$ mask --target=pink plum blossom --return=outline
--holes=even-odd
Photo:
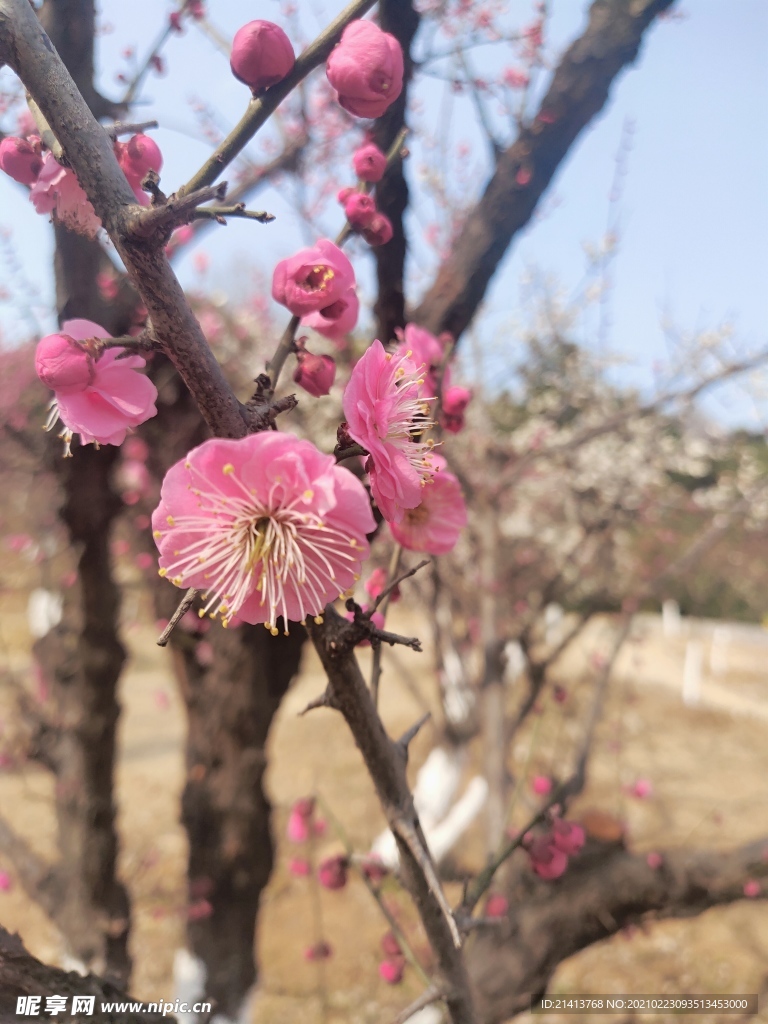
[[[391,985],[396,985],[402,982],[405,968],[405,960],[401,957],[396,959],[386,959],[379,964],[379,974],[383,981]]]
[[[368,880],[374,884],[378,884],[390,873],[378,854],[372,853],[366,856],[361,865],[361,870]]]
[[[87,320],[76,319],[62,323],[61,333],[44,337],[37,346],[35,363],[38,376],[55,394],[48,420],[49,429],[60,419],[65,428],[62,434],[68,455],[73,433],[79,433],[81,444],[122,444],[128,430],[139,425],[156,414],[155,401],[158,394],[154,385],[145,375],[135,372],[146,364],[139,354],[118,358],[126,351],[119,347],[107,349],[95,361],[81,342],[95,338],[110,338],[109,334],[99,325]]]
[[[8,892],[12,887],[12,883],[10,875],[5,871],[0,871],[0,891],[4,892]]]
[[[327,239],[322,239],[310,248],[304,249],[293,256],[278,263],[273,274],[272,295],[275,300],[289,309],[294,315],[303,316],[320,311],[325,312],[340,299],[344,298],[355,283],[354,269],[348,259],[336,245]]]
[[[315,355],[304,350],[300,350],[297,354],[298,365],[293,375],[293,380],[311,395],[317,397],[328,395],[335,378],[336,370],[335,360],[330,355]]]
[[[373,197],[367,193],[354,190],[343,189],[339,194],[339,200],[342,204],[348,221],[351,226],[359,229],[368,227],[376,213],[376,206]]]
[[[393,230],[392,225],[388,217],[380,212],[376,212],[365,225],[361,228],[361,232],[365,240],[373,247],[383,245],[389,242],[393,236]]]
[[[41,214],[49,213],[66,227],[87,237],[94,238],[101,227],[101,223],[73,171],[60,165],[49,151],[44,157],[42,167],[36,182],[30,190],[30,198],[37,212]]]
[[[353,167],[358,178],[364,181],[372,183],[378,182],[382,177],[386,168],[387,159],[385,154],[374,144],[369,142],[359,148],[353,155]]]
[[[404,67],[402,48],[395,37],[381,30],[373,21],[355,20],[346,26],[339,43],[331,53],[326,64],[327,79],[337,92],[340,105],[353,115],[366,118],[380,117],[397,98],[402,90]]]
[[[585,844],[585,833],[583,828],[578,824],[557,818],[553,823],[552,830],[552,841],[555,847],[567,855],[572,856],[578,854]]]
[[[370,456],[366,462],[373,496],[385,519],[391,523],[402,521],[406,510],[415,508],[423,501],[423,488],[432,475],[432,459],[431,446],[416,437],[431,425],[427,417],[428,407],[418,395],[424,380],[407,355],[393,355],[386,352],[380,341],[375,340],[355,366],[343,396],[343,407],[349,435],[369,452]]]
[[[367,592],[373,601],[381,594],[387,585],[389,577],[387,570],[383,567],[376,567],[364,585]],[[401,593],[398,585],[390,593],[389,600],[392,605],[401,599]]]
[[[344,337],[353,330],[357,323],[359,312],[359,300],[353,286],[344,295],[329,306],[302,317],[300,323],[302,327],[310,328],[337,343],[343,342]]]
[[[410,351],[412,360],[417,366],[422,365],[426,368],[423,374],[425,381],[421,391],[422,396],[427,398],[436,396],[438,381],[438,373],[444,357],[443,347],[438,339],[429,332],[415,324],[408,323],[401,335],[401,340],[396,350],[396,354],[405,354]]]
[[[445,460],[437,455],[432,455],[433,478],[422,488],[420,504],[416,508],[405,510],[401,522],[390,522],[390,529],[396,541],[408,550],[422,552],[434,555],[445,554],[454,548],[461,532],[467,522],[467,510],[458,479],[445,468]]]
[[[555,846],[550,835],[542,835],[534,839],[527,844],[527,850],[532,868],[539,877],[548,880],[556,879],[564,873],[568,865],[568,856]]]
[[[236,78],[250,87],[254,94],[258,94],[285,78],[294,67],[295,57],[292,45],[287,35],[281,27],[269,21],[255,20],[248,23],[238,30],[233,39],[230,61],[231,69]]]
[[[14,180],[19,183],[30,186],[35,184],[42,168],[43,162],[39,138],[33,136],[28,139],[9,136],[0,141],[0,168]]]
[[[630,794],[638,799],[645,799],[650,798],[653,794],[653,784],[648,778],[638,778],[635,782],[629,789]]]
[[[653,870],[658,870],[661,866],[663,862],[663,858],[661,854],[651,850],[646,857],[646,862],[649,868]]]
[[[329,890],[335,891],[345,887],[348,879],[348,863],[347,858],[343,855],[337,855],[332,857],[327,858],[321,862],[318,868],[317,875],[320,885]]]
[[[310,829],[314,808],[314,800],[310,798],[302,798],[293,804],[289,817],[287,828],[287,836],[290,841],[297,843],[306,842],[310,836]]]
[[[552,780],[546,776],[534,776],[531,782],[531,787],[534,793],[538,795],[546,795],[550,793],[552,789]]]
[[[452,433],[459,433],[464,428],[464,414],[472,396],[471,390],[460,386],[452,386],[444,389],[441,407],[441,423],[446,430]]]
[[[755,879],[749,879],[744,883],[743,892],[746,898],[755,898],[760,896],[762,890],[760,882]]]
[[[142,182],[149,171],[159,172],[162,168],[163,160],[160,149],[152,138],[143,134],[137,134],[126,143],[116,142],[115,151],[119,163],[139,203],[145,206],[149,205],[149,197],[141,188]]]
[[[263,432],[237,440],[213,439],[204,442],[171,468],[163,481],[160,504],[153,514],[153,533],[160,552],[160,573],[179,587],[203,590],[204,612],[229,624],[234,617],[249,623],[263,623],[275,635],[277,619],[303,621],[307,615],[320,616],[326,605],[354,585],[370,547],[365,537],[375,529],[368,497],[360,481],[309,442],[280,432]]]

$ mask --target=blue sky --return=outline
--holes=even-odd
[[[584,243],[598,243],[606,228],[615,159],[628,118],[635,124],[618,211],[622,236],[608,309],[607,345],[630,363],[622,375],[643,384],[651,379],[651,368],[668,355],[661,319],[668,316],[683,332],[732,324],[736,349],[768,345],[768,4],[763,0],[690,0],[679,8],[685,18],[661,22],[648,33],[639,62],[616,82],[607,108],[568,155],[536,219],[516,243],[492,285],[478,331],[479,336],[509,332],[525,315],[520,280],[532,266],[556,278],[567,294],[576,289],[585,272]],[[148,81],[141,116],[156,116],[162,126],[157,136],[165,155],[163,182],[167,191],[187,179],[208,151],[188,101],[201,95],[227,125],[235,122],[246,100],[245,88],[232,78],[226,61],[200,33],[191,31],[168,46],[169,75]],[[276,212],[278,220],[267,228],[240,221],[207,235],[202,246],[211,258],[211,282],[218,287],[243,286],[253,265],[268,274],[275,261],[297,248],[303,237],[287,194],[263,192],[256,204]],[[51,230],[10,182],[0,180],[0,228],[11,233],[0,246],[3,285],[18,297],[24,278],[41,293],[40,327],[49,327]],[[166,5],[156,0],[101,0],[101,22],[111,28],[98,40],[103,91],[117,95],[114,70],[125,45],[136,44],[142,53],[167,17]],[[588,5],[580,0],[552,0],[553,15],[548,30],[548,49],[554,56],[580,31]],[[211,19],[229,38],[244,20],[242,0],[210,0]],[[754,408],[733,390],[707,408],[727,421],[753,418]],[[0,325],[11,340],[28,334],[30,317],[20,317],[18,303],[0,303]],[[470,121],[458,106],[450,128],[456,141],[465,139],[482,154],[482,144]],[[312,36],[325,23],[319,5],[301,5],[304,32]],[[247,17],[279,18],[278,4],[265,0],[248,4]],[[531,5],[510,1],[510,25],[530,21]],[[407,171],[413,178],[430,155],[416,146]],[[197,280],[191,255],[180,262],[179,273],[186,284]],[[582,342],[597,345],[596,322],[584,320]],[[437,92],[426,86],[425,120],[430,121]],[[10,256],[21,266],[19,275],[8,267]],[[327,16],[342,5],[323,5]],[[417,264],[428,258],[417,249]],[[478,186],[483,166],[478,156]],[[421,217],[411,223],[418,232]]]

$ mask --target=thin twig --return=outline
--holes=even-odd
[[[392,583],[397,573],[402,555],[402,546],[396,542],[393,548],[387,576],[387,585],[381,596],[381,602],[377,600],[373,608],[377,609],[381,603],[382,614],[385,618],[394,587]],[[370,687],[374,707],[378,708],[379,685],[381,674],[381,646],[379,645],[373,650]]]
[[[255,211],[246,209],[245,203],[239,203],[229,206],[218,206],[200,207],[194,211],[193,219],[211,219],[225,225],[227,217],[251,219],[264,224],[269,223],[275,220],[275,215],[264,211]]]
[[[199,592],[196,588],[190,588],[186,593],[173,614],[166,627],[156,642],[158,646],[165,647],[167,644],[173,631],[180,620],[192,606]]]
[[[419,1011],[443,998],[441,991],[436,986],[431,986],[408,1006],[401,1011],[394,1019],[392,1024],[404,1024],[414,1015]]]
[[[159,124],[157,120],[151,120],[147,121],[134,123],[126,123],[117,121],[112,124],[105,126],[105,130],[111,139],[115,142],[120,135],[136,134],[141,133],[147,130],[159,128]]]
[[[398,587],[400,583],[416,574],[421,569],[430,564],[431,559],[424,559],[414,567],[404,572],[385,587],[375,600],[372,611],[376,611],[381,603]]]

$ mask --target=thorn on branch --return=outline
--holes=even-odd
[[[199,592],[194,588],[190,588],[186,593],[173,614],[166,627],[156,642],[158,646],[165,647],[169,641],[170,637],[179,621],[191,607],[195,600]]]
[[[358,628],[350,639],[349,647],[353,646],[363,639],[368,639],[374,648],[385,642],[391,646],[399,644],[410,648],[420,653],[422,652],[421,640],[417,637],[408,637],[378,628],[371,620],[375,607],[365,611],[351,598],[346,601],[345,607],[354,614],[354,622],[349,624]]]
[[[275,429],[275,420],[279,414],[293,410],[298,404],[298,400],[293,393],[274,400],[269,377],[265,373],[256,378],[257,389],[244,407],[247,426],[250,433],[254,433],[270,429]]]
[[[409,745],[421,729],[431,718],[431,712],[427,711],[413,726],[406,730],[396,743],[396,747],[403,757],[407,764]]]
[[[338,710],[338,705],[328,690],[327,690],[318,697],[309,702],[303,710],[299,712],[299,717],[303,716],[312,710],[325,707],[334,710]]]

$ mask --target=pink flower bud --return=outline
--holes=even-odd
[[[373,601],[379,596],[387,585],[388,575],[387,570],[382,567],[378,567],[373,572],[365,584],[365,589]],[[390,603],[394,604],[401,599],[401,593],[399,587],[395,587],[390,593]]]
[[[369,854],[361,865],[361,870],[368,880],[374,884],[380,883],[389,873],[388,869],[384,864],[378,854]]]
[[[39,378],[46,386],[60,394],[75,394],[83,391],[93,382],[95,375],[94,363],[87,351],[70,336],[61,334],[54,334],[44,337],[38,344],[35,357],[35,368]]]
[[[196,20],[202,20],[205,16],[205,9],[203,0],[188,0],[187,8],[191,16]]]
[[[139,187],[147,173],[151,170],[159,173],[162,167],[163,161],[161,151],[153,139],[146,135],[140,134],[134,136],[126,143],[117,143],[115,147],[118,160],[125,175],[132,187]]]
[[[392,225],[388,218],[380,212],[376,212],[371,219],[367,226],[362,229],[363,236],[370,246],[376,246],[383,245],[390,241],[393,235],[393,230]]]
[[[0,871],[0,891],[4,892],[8,892],[12,887],[12,882],[9,874],[4,871]]]
[[[368,228],[377,211],[373,198],[368,194],[354,190],[342,201],[347,219],[353,228]]]
[[[383,935],[380,942],[381,948],[385,956],[389,959],[393,959],[402,956],[402,949],[398,940],[391,930]]]
[[[534,776],[531,783],[531,787],[534,793],[538,795],[548,795],[552,789],[552,780],[545,776]]]
[[[339,43],[331,53],[326,64],[326,73],[329,81],[337,92],[340,105],[355,116],[370,118],[380,117],[399,95],[402,89],[404,66],[401,46],[393,36],[381,30],[373,21],[355,20],[346,27]]]
[[[485,906],[484,917],[499,918],[506,916],[509,908],[508,900],[502,894],[493,894],[488,899]]]
[[[187,920],[191,922],[206,919],[212,916],[213,912],[213,908],[210,902],[205,899],[200,899],[190,904],[187,910]]]
[[[556,819],[553,824],[552,841],[557,848],[568,856],[572,856],[578,853],[584,845],[585,839],[584,829],[577,824],[561,819]]]
[[[290,815],[287,827],[287,838],[294,843],[302,843],[308,840],[310,833],[309,820],[305,817],[293,810]]]
[[[663,862],[663,856],[657,852],[652,851],[647,854],[646,858],[646,862],[649,868],[653,870],[658,870],[661,866]]]
[[[169,17],[169,22],[171,29],[177,32],[182,32],[182,17],[180,11],[173,11]]]
[[[292,379],[311,395],[315,397],[320,397],[328,394],[335,378],[336,368],[335,360],[330,355],[314,355],[305,351],[301,351],[297,354],[298,364]]]
[[[263,20],[254,20],[239,29],[233,40],[230,62],[232,71],[236,78],[249,86],[255,94],[260,93],[285,78],[294,67],[295,57],[292,45],[286,33],[276,24]]]
[[[327,858],[321,862],[318,868],[318,881],[324,888],[334,891],[344,888],[347,883],[347,858],[343,855],[338,855],[333,857]]]
[[[13,179],[22,184],[30,186],[34,185],[43,166],[40,145],[40,140],[33,136],[29,140],[15,137],[7,137],[0,142],[0,168]]]
[[[530,840],[526,845],[532,869],[540,877],[547,880],[552,880],[561,876],[567,868],[569,857],[555,846],[550,835],[543,835]]]
[[[744,883],[743,890],[744,895],[748,898],[755,898],[760,896],[762,889],[759,881],[754,879],[749,879]]]
[[[652,796],[653,792],[653,784],[648,778],[638,778],[630,788],[629,792],[633,796],[639,799],[646,799]]]
[[[464,414],[467,406],[471,400],[472,394],[469,389],[458,386],[451,386],[445,389],[442,404],[442,426],[451,433],[457,433],[464,428]]]
[[[386,168],[387,159],[384,153],[373,143],[367,143],[358,149],[353,156],[353,167],[358,178],[364,181],[374,183],[379,181],[382,177]]]
[[[321,941],[310,947],[304,951],[304,958],[309,961],[315,961],[327,959],[332,956],[332,947],[327,942]]]
[[[401,983],[404,974],[405,964],[405,960],[401,957],[394,960],[387,959],[381,962],[379,966],[379,974],[382,980],[391,985],[396,985]]]

